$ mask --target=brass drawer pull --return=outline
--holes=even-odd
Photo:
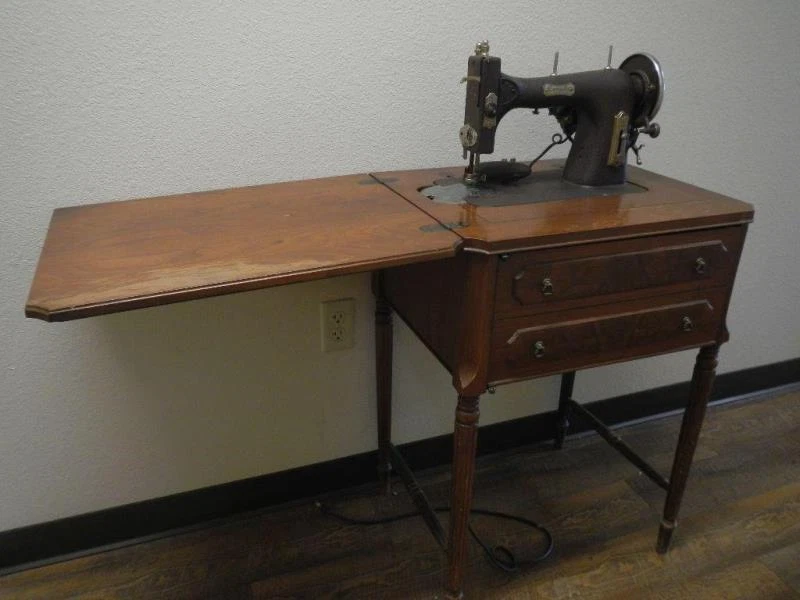
[[[690,317],[686,316],[685,315],[682,319],[682,330],[686,332],[690,332],[694,330],[694,325]]]
[[[541,285],[541,291],[543,295],[548,296],[553,295],[553,284],[551,279],[546,277],[542,280]]]
[[[698,257],[695,262],[695,272],[698,274],[704,274],[706,271],[707,265],[705,261],[702,257]]]
[[[544,356],[545,352],[545,347],[544,342],[540,341],[536,341],[532,347],[532,351],[535,358],[540,358]]]

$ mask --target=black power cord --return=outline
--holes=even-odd
[[[531,520],[521,517],[500,512],[480,509],[471,509],[471,514],[493,517],[517,522],[537,530],[544,535],[547,545],[545,551],[537,557],[531,560],[521,562],[517,561],[512,551],[505,546],[499,545],[492,547],[482,540],[469,524],[469,530],[471,537],[479,544],[490,563],[496,567],[506,572],[515,572],[523,568],[543,561],[550,556],[554,548],[554,543],[552,535],[546,528]],[[337,512],[320,502],[315,502],[316,506],[322,514],[326,515],[348,524],[364,526],[386,524],[419,516],[420,512],[416,511],[378,519],[359,519],[347,516]],[[434,507],[434,512],[450,512],[450,507]]]

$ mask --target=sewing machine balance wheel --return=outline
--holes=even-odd
[[[635,123],[639,125],[645,125],[656,116],[661,106],[665,91],[665,83],[662,69],[657,59],[648,53],[638,53],[630,56],[623,61],[618,68],[642,82],[643,95],[638,114],[635,115],[636,120],[643,119],[643,123]]]

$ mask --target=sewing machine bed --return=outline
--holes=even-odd
[[[452,179],[459,180],[464,167],[450,167],[397,172],[372,173],[373,177],[438,221],[441,227],[449,229],[464,240],[464,249],[479,252],[496,253],[614,239],[629,238],[658,233],[747,222],[752,219],[752,206],[683,182],[635,167],[628,167],[629,181],[644,193],[611,193],[594,187],[591,194],[567,199],[502,205],[479,205],[473,202],[454,204],[433,201],[422,192],[436,181]],[[535,165],[531,178],[549,180],[559,178],[564,160],[545,160]]]
[[[556,201],[577,198],[614,196],[644,192],[648,188],[629,181],[622,184],[599,187],[584,186],[566,181],[562,178],[560,170],[552,170],[538,173],[513,182],[504,183],[489,182],[478,185],[466,185],[461,178],[447,177],[434,181],[434,185],[421,189],[420,193],[434,202],[448,204],[471,204],[477,206],[491,206],[495,207]]]

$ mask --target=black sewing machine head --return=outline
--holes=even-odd
[[[660,108],[664,93],[664,79],[659,63],[654,57],[644,53],[631,55],[616,69],[611,67],[611,49],[606,69],[561,75],[557,74],[558,52],[555,58],[553,71],[549,76],[530,78],[512,77],[501,72],[501,59],[490,55],[488,42],[480,42],[468,62],[465,119],[460,135],[465,157],[470,156],[464,179],[467,184],[478,184],[486,181],[518,179],[529,175],[531,163],[480,163],[480,155],[494,152],[496,130],[502,117],[514,108],[547,109],[558,120],[564,135],[553,136],[554,143],[570,140],[572,144],[562,175],[564,181],[585,186],[608,186],[624,184],[628,149],[633,149],[638,156],[637,138],[640,133],[657,137],[661,129],[652,120]]]

